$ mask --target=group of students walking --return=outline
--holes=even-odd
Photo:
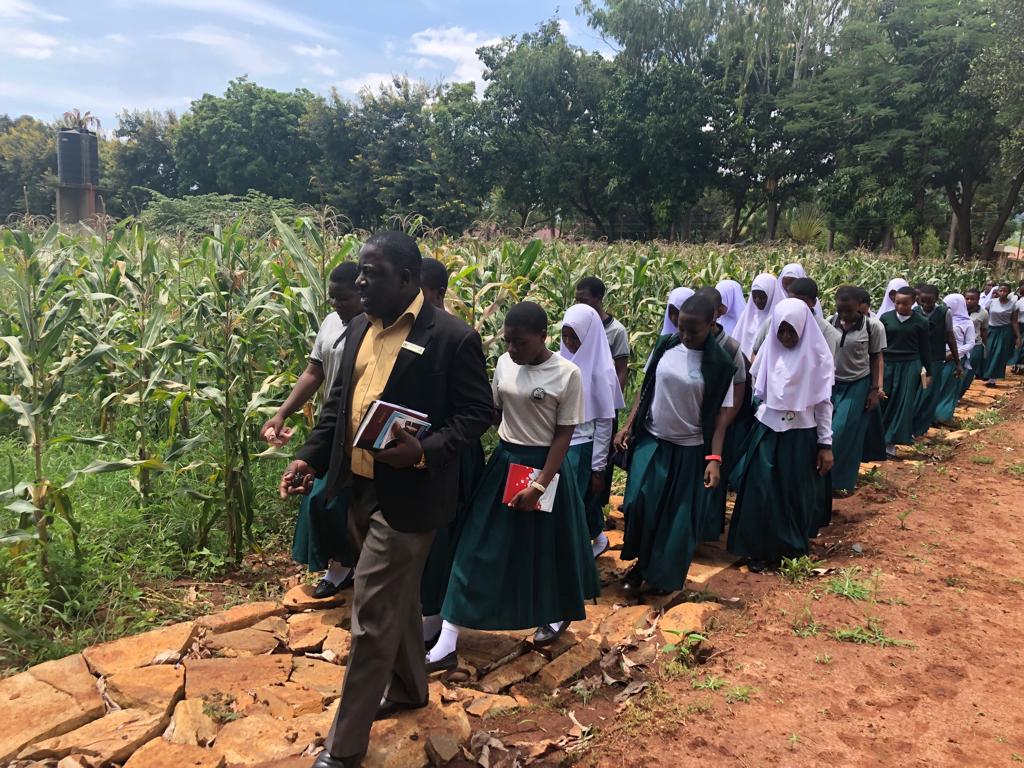
[[[427,671],[454,668],[461,628],[500,630],[535,628],[535,644],[552,644],[600,591],[595,559],[608,548],[604,514],[615,464],[626,470],[622,559],[636,561],[621,582],[625,594],[666,593],[682,588],[697,545],[726,534],[726,493],[737,493],[725,545],[757,571],[778,566],[781,559],[808,553],[810,540],[831,520],[833,498],[853,494],[862,460],[883,460],[936,424],[950,422],[959,399],[976,375],[993,387],[1010,366],[1024,366],[1021,347],[1024,301],[1005,283],[943,296],[935,285],[890,281],[876,315],[866,289],[842,285],[835,294],[835,314],[824,317],[816,284],[797,263],[775,275],[758,274],[746,295],[740,283],[727,279],[712,287],[674,289],[668,297],[662,327],[627,415],[625,398],[630,347],[628,331],[603,308],[605,285],[594,276],[578,283],[575,303],[563,314],[558,352],[549,347],[547,313],[535,302],[516,303],[504,317],[503,340],[507,350],[497,361],[491,384],[498,444],[487,460],[477,440],[462,453],[458,510],[454,522],[437,532],[424,570],[421,593]],[[354,287],[356,267],[346,263],[330,274],[330,297],[335,311],[322,324],[307,367],[287,400],[261,430],[267,441],[281,446],[292,436],[284,422],[322,386],[329,390],[344,346],[347,323],[361,311]],[[323,573],[314,594],[325,598],[350,585],[354,559],[345,537],[345,496],[324,503],[320,487],[302,500],[292,557]],[[423,258],[421,288],[424,300],[443,310],[449,274],[440,262]],[[509,500],[505,488],[512,464],[535,468],[539,472]],[[538,509],[539,499],[557,482],[549,512]]]

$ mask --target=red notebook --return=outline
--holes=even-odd
[[[514,463],[510,465],[502,499],[503,504],[508,505],[519,492],[529,487],[530,483],[537,480],[542,471],[538,469]],[[547,488],[538,501],[536,509],[539,511],[552,512],[560,475],[556,474],[552,479]]]

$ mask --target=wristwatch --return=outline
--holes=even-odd
[[[421,455],[417,463],[413,465],[413,469],[422,470],[427,468],[426,458],[425,453],[421,451]]]
[[[542,494],[546,492],[546,487],[537,481],[534,481],[529,484],[531,488],[538,491]]]

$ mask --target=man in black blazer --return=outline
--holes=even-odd
[[[308,493],[315,475],[326,475],[328,499],[345,487],[350,490],[349,533],[357,553],[350,651],[338,714],[314,768],[353,768],[362,764],[373,720],[426,705],[428,693],[420,610],[420,579],[435,531],[451,522],[456,508],[461,452],[469,442],[478,439],[491,423],[493,402],[479,335],[460,320],[425,303],[420,287],[421,256],[415,240],[397,231],[371,236],[359,253],[360,274],[355,284],[367,313],[351,320],[340,369],[317,425],[281,478],[281,496]],[[373,454],[353,446],[353,434],[370,405],[379,399],[429,414],[431,428],[421,441],[400,430],[393,445]]]

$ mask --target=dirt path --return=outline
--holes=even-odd
[[[660,677],[647,714],[606,726],[580,764],[636,768],[660,766],[990,766],[1024,764],[1024,660],[1024,397],[1015,380],[999,391],[1010,396],[1001,406],[1003,421],[963,440],[954,450],[933,434],[918,456],[940,456],[938,460],[888,462],[873,484],[850,499],[837,502],[834,522],[814,544],[814,554],[832,569],[857,569],[853,586],[867,590],[866,600],[854,600],[829,592],[836,572],[791,585],[778,575],[758,575],[731,568],[715,578],[710,589],[721,598],[741,598],[721,611],[708,643],[717,653],[693,672]],[[896,646],[840,642],[834,632],[862,627],[862,636],[895,641]]]

